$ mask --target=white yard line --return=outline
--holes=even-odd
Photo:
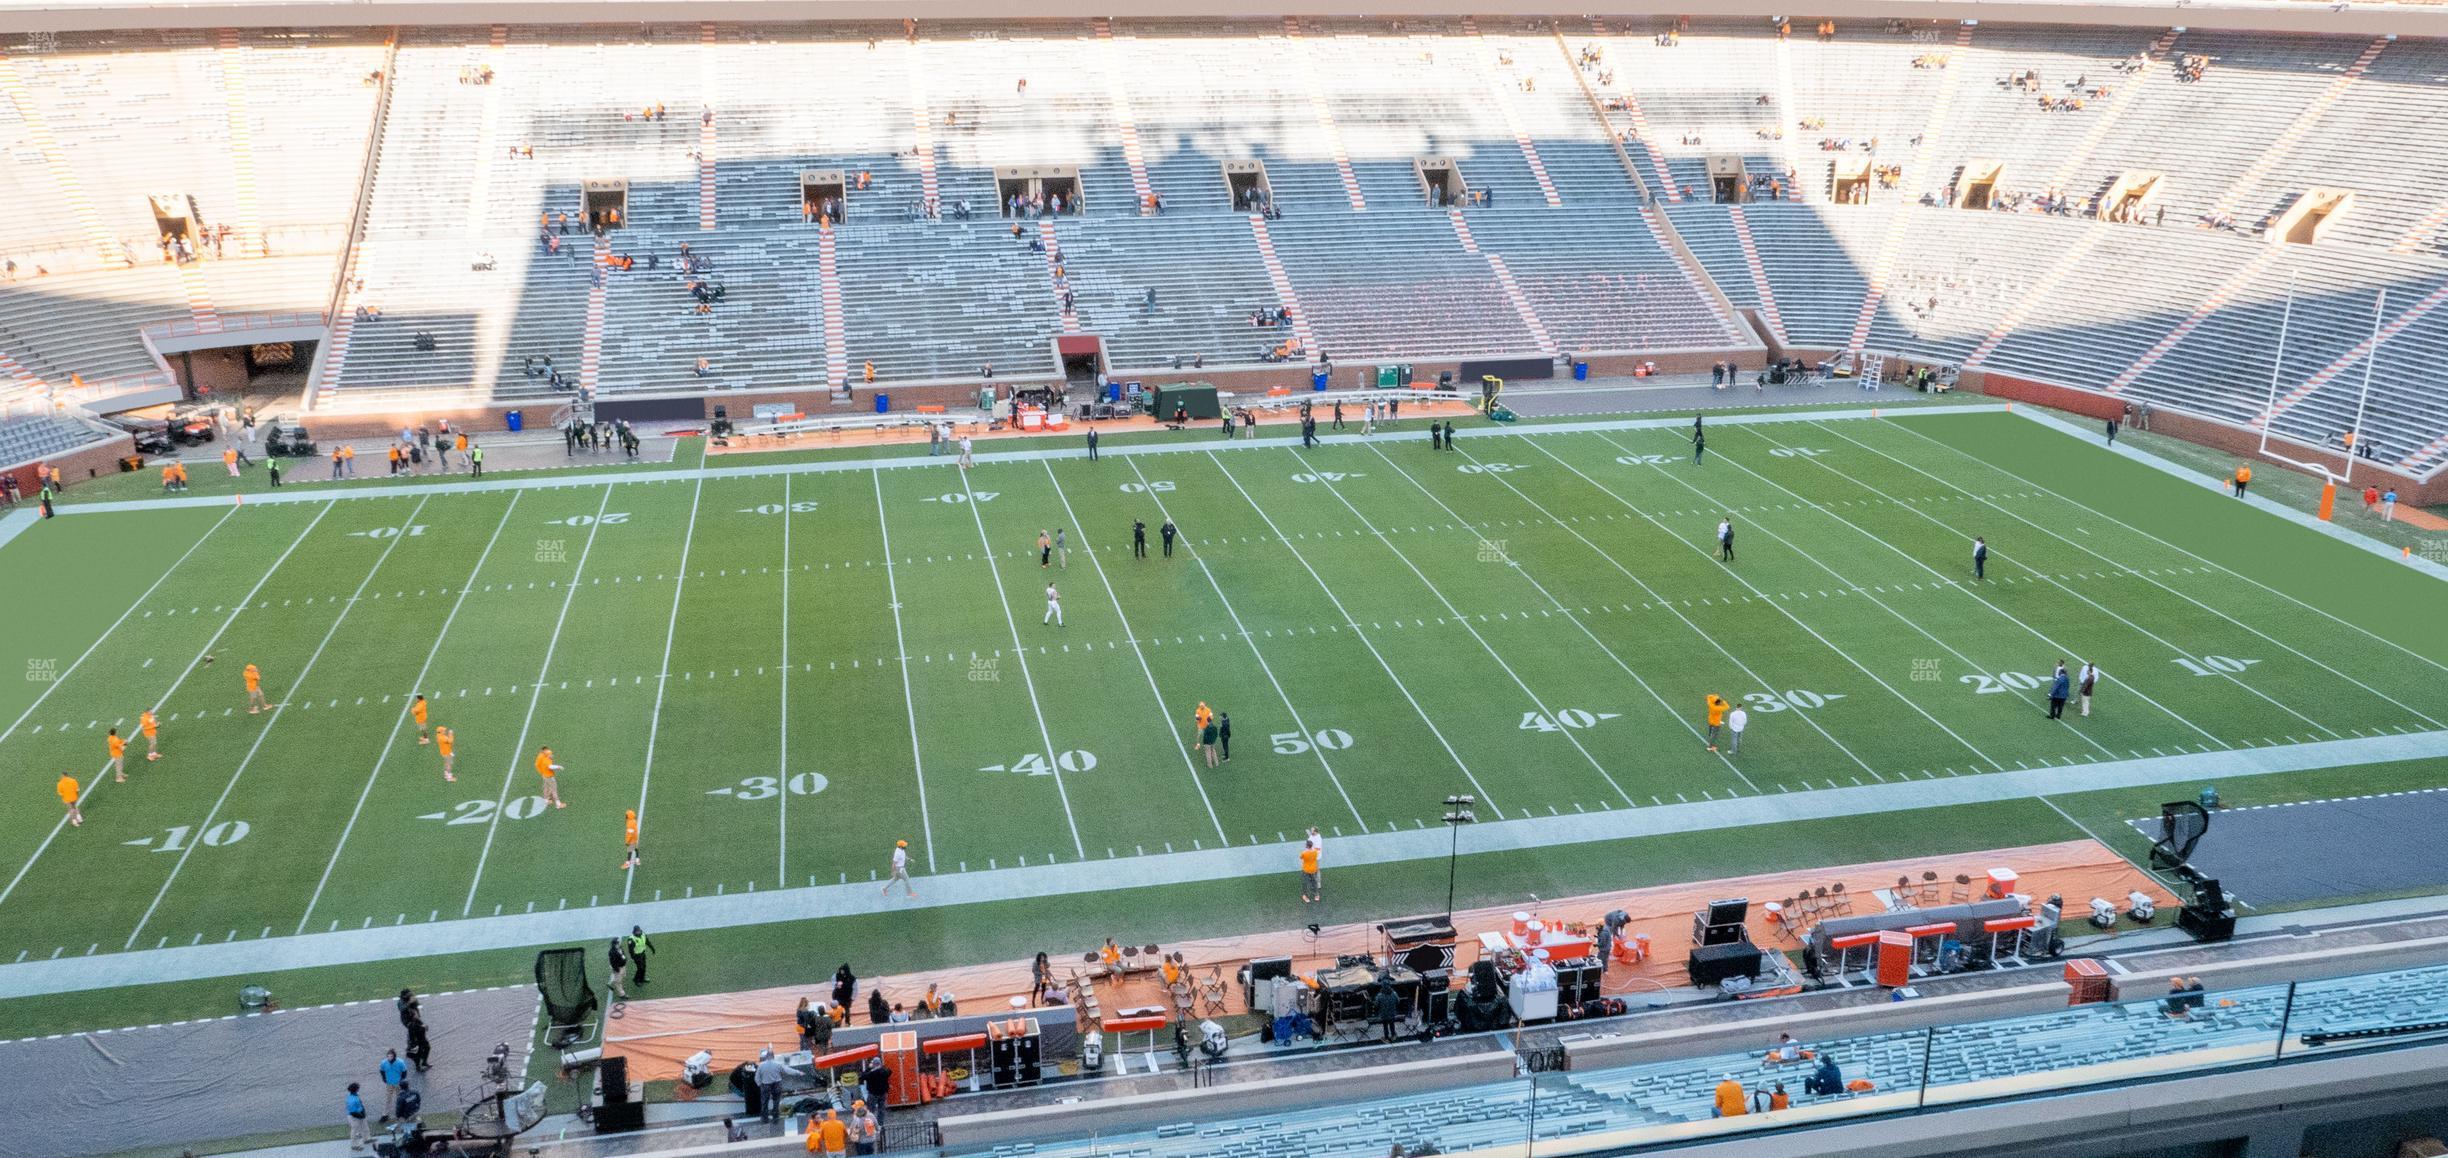
[[[83,653],[64,670],[58,673],[19,717],[4,730],[0,730],[0,743],[4,743],[86,660],[168,581],[171,576],[240,509],[233,505],[147,588]]]
[[[350,816],[299,922],[297,933],[304,932],[338,864],[394,744],[408,717],[409,705],[404,703],[366,780]],[[411,696],[421,691],[459,610],[480,576],[483,565],[517,507],[520,495],[514,493],[497,527],[477,557],[434,638],[428,654],[409,688]]]
[[[206,655],[210,654],[236,617],[251,604],[270,578],[291,555],[336,503],[327,502],[270,567],[266,568],[245,596],[232,606],[230,613],[205,642],[178,677],[154,704],[152,710],[158,712],[193,673]],[[4,888],[0,888],[0,905],[4,903],[68,823],[64,812],[35,851]],[[108,769],[107,761],[80,794],[80,804],[84,803],[106,783],[101,774]]]
[[[1103,570],[1096,551],[1089,546],[1088,535],[1052,470],[1050,462],[1040,462],[1073,528],[1078,529],[1083,553],[1106,591],[1146,680],[1156,707],[1159,721],[1181,756],[1184,769],[1196,789],[1221,841],[1229,845],[1231,839],[1224,829],[1188,749],[1170,723],[1170,714],[1136,634],[1109,578]]]
[[[1869,540],[1910,561],[1944,585],[1965,594],[2032,635],[2064,656],[2079,656],[2080,650],[2062,643],[1979,594],[1975,587],[1938,571],[1919,558],[1872,533],[1826,507],[1744,466],[1740,461],[1721,453],[1719,457],[1726,463],[1847,524]],[[2142,690],[2130,677],[2119,675],[2120,686],[2154,708],[2213,742],[2220,742],[2217,737]],[[1877,493],[1869,484],[1828,464],[1822,457],[1801,456],[1803,460],[1843,479],[1867,493]],[[1926,512],[1907,504],[1902,508],[1954,535],[1956,530]],[[2089,741],[2091,737],[2072,726],[2072,721],[2059,721]],[[1789,445],[1768,437],[1768,441],[1781,448]],[[1965,659],[1978,671],[1991,670]]]
[[[290,701],[305,684],[318,661],[399,543],[410,537],[406,529],[413,525],[429,499],[421,498],[388,538],[377,558],[338,613],[288,687],[282,701],[273,705],[269,716],[201,822],[195,826],[198,834],[210,831],[221,810],[257,754],[285,714]],[[206,842],[200,839],[186,843],[156,894],[132,930],[124,948],[131,949],[194,852]]]
[[[2304,659],[2310,658],[2260,632],[2236,621],[2206,604],[2142,574],[2141,570],[2125,564],[1988,499],[1976,499],[1983,505],[2108,564],[2114,569],[2131,574],[2180,598],[2212,612],[2222,618]],[[2139,633],[2165,647],[2174,655],[2190,657],[2196,654],[2114,612],[2052,576],[2034,571],[2036,577],[2129,626]],[[2333,737],[2342,736],[2335,729],[2298,711],[2227,672],[2219,671],[2218,675],[2243,690],[2310,726]],[[1923,468],[1870,446],[1839,432],[1828,431],[1837,437],[1875,455],[1946,485],[1960,487]],[[2310,661],[2334,674],[2353,682],[2376,696],[2410,712],[2410,708],[2315,661]],[[1992,547],[1992,557],[2002,559],[2011,558]]]
[[[536,677],[533,683],[531,697],[518,737],[510,749],[509,768],[496,801],[462,912],[462,917],[471,916],[476,895],[499,825],[501,811],[508,799],[513,784],[528,760],[526,745],[568,612],[578,590],[591,549],[616,484],[606,484],[598,509],[589,525],[589,534],[573,571]]]
[[[931,815],[928,809],[922,756],[903,620],[894,569],[888,521],[883,501],[880,470],[870,470],[871,480],[874,486],[888,588],[888,601],[893,614],[898,659],[904,695],[923,836],[929,875],[936,873],[935,851],[931,831]]]
[[[640,792],[636,812],[641,832],[645,824],[661,714],[669,682],[670,660],[674,644],[695,526],[702,501],[703,482],[700,478],[693,491],[692,503],[685,529],[683,547],[657,680],[657,687],[649,719],[649,732],[644,753]],[[636,865],[624,869],[623,903],[627,902],[633,893]],[[778,786],[783,790],[778,794],[788,796],[787,780]],[[788,519],[787,505],[783,516]]]
[[[1247,630],[1228,597],[1196,549],[1185,540],[1183,547],[1209,584],[1234,624],[1236,631],[1250,647],[1253,657],[1284,705],[1289,717],[1305,738],[1316,734],[1308,727],[1258,647],[1255,634]],[[1322,746],[1313,742],[1308,745],[1328,779],[1351,812],[1360,829],[1366,831],[1370,825],[1359,811],[1335,772]],[[1160,516],[1168,521],[1173,518],[1158,493],[1151,486],[1145,494],[1158,508]],[[1135,461],[1125,459],[1142,486],[1148,486],[1148,480]]]
[[[1364,527],[1412,571],[1465,630],[1475,638],[1540,712],[1554,720],[1560,712],[1542,700],[1480,634],[1464,615],[1381,530],[1368,520],[1323,474],[1319,476],[1329,492],[1363,523]],[[1526,582],[1557,611],[1584,633],[1597,647],[1667,711],[1670,719],[1681,719],[1660,695],[1542,584],[1518,560],[1505,557],[1507,569]],[[1453,509],[1372,443],[1369,449],[1425,497],[1467,529],[1472,522]],[[1636,801],[1593,755],[1567,729],[1564,735],[1626,804],[1637,807]],[[1728,762],[1725,767],[1755,792],[1758,787]]]
[[[1021,638],[1016,618],[1009,604],[1008,593],[1001,580],[997,549],[984,525],[974,490],[970,487],[968,470],[958,470],[966,505],[973,516],[994,587],[1012,633],[1014,654],[1020,665],[1024,683],[1040,733],[1044,753],[1075,844],[1075,852],[1085,860],[1085,847],[1080,835],[1075,814],[1070,806],[1059,760],[1059,751],[1052,740],[1026,656],[1026,645]]]
[[[2379,698],[2384,700],[2408,712],[2430,724],[2435,728],[2443,726],[2440,722],[2429,715],[2419,711],[2393,698],[2348,674],[2340,671],[2285,643],[2274,638],[2254,627],[2236,618],[2214,605],[2196,598],[2189,594],[2160,582],[2138,569],[2127,566],[2102,554],[2098,551],[2084,546],[2055,532],[2049,531],[2052,536],[2073,544],[2088,554],[2107,561],[2123,570],[2133,574],[2147,582],[2181,598],[2205,610],[2230,623],[2242,628],[2263,639],[2316,666],[2329,673],[2347,681]],[[2131,526],[2108,516],[2103,515],[2100,517],[2152,540],[2180,551],[2196,559],[2201,558],[2181,548],[2174,548],[2174,545]],[[1926,471],[1920,472],[1955,489],[1960,492],[1968,493],[1959,485],[1940,478],[1936,475]],[[2265,590],[2268,590],[2302,606],[2311,606],[2291,596],[2287,596],[2283,593],[2256,582],[2255,586],[2263,586]],[[2036,484],[2031,484],[2041,491],[2061,500],[2071,503],[2072,501],[2043,486]],[[2406,653],[2432,663],[2434,667],[2441,666],[2436,661],[2432,661],[2408,650]],[[2338,621],[2335,617],[2324,612],[2320,613],[2337,622],[2344,623],[2343,619]],[[2391,641],[2390,645],[2402,651],[2407,650]],[[1993,502],[1984,498],[1982,502],[1987,505],[1996,506]],[[2205,559],[2201,561],[2215,567],[2220,566]],[[2218,568],[2230,574],[2235,574],[2230,569],[2223,567]],[[1915,432],[1916,437],[1928,437]],[[2082,507],[2087,511],[2091,509],[2087,507]],[[2367,635],[2372,635],[2367,631],[2363,632]],[[2364,629],[2356,628],[2359,632]],[[2381,637],[2373,636],[2376,640]],[[1848,438],[1847,441],[1856,441]],[[1883,453],[1874,450],[1874,453]],[[1963,453],[1957,450],[1958,455]],[[2030,520],[2021,520],[2028,523]],[[2048,529],[2042,526],[2043,531]],[[2319,611],[2317,607],[2312,610]],[[2078,502],[2076,506],[2082,506]],[[2346,625],[2352,627],[2351,623]],[[2031,524],[2037,526],[2040,524]],[[1997,469],[1993,467],[1989,469]]]
[[[1401,679],[1332,589],[1310,564],[1290,536],[1281,531],[1272,518],[1211,451],[1208,456],[1219,471],[1267,525],[1271,534],[1286,547],[1317,584],[1344,623],[1377,661],[1389,680],[1411,706],[1432,735],[1472,785],[1480,802],[1487,805],[1495,816],[1503,816],[1503,811]]]
[[[781,568],[779,758],[777,782],[781,790],[777,794],[778,810],[777,887],[788,887],[787,849],[788,839],[787,801],[790,795],[788,766],[789,718],[790,628],[789,624],[790,594],[791,524],[793,520],[791,476],[786,475],[782,515],[783,527]]]
[[[1763,523],[1755,521],[1749,527],[1788,548],[1790,554],[1825,572],[1845,588],[1867,599],[1931,643],[1945,651],[1975,671],[2005,670],[1985,667],[1930,631],[1871,590],[1871,585],[1858,583],[1824,562],[1817,555],[1779,534]],[[1841,522],[1849,529],[1889,549],[1935,576],[1935,571],[1815,502],[1770,481],[1720,453],[1718,459],[1787,494],[1806,506]],[[1652,465],[1648,470],[1681,486],[1706,502],[1714,497],[1690,483],[1669,467]],[[2056,720],[2062,729],[2105,756],[2114,757],[2113,751],[2087,734],[2072,726],[2072,720]],[[1602,434],[1600,438],[1616,450],[1631,454],[1630,448]],[[2011,689],[2018,700],[2036,708],[2025,690]]]
[[[1850,654],[1822,636],[1772,597],[1752,584],[1737,571],[1727,567],[1726,573],[1765,605],[1776,610],[1791,622],[1901,702],[1952,738],[1977,758],[1995,769],[2003,770],[2003,765],[1983,752],[1871,671]],[[1705,558],[1713,558],[1706,549],[1686,541],[1660,520],[1639,508],[1614,491],[1532,440],[1529,444],[1588,484],[1660,530],[1672,540],[1688,547]],[[1875,779],[1879,775],[1868,764],[1805,714],[1805,721],[1867,771],[1871,771]],[[1754,679],[1759,680],[1758,674],[1720,645],[1718,650]],[[1689,619],[1662,597],[1655,597],[1657,603],[1688,623]],[[1633,573],[1616,562],[1617,568],[1629,576]],[[1760,686],[1772,688],[1776,685],[1763,681]],[[1647,584],[1643,582],[1644,591],[1648,589]],[[1609,553],[1610,562],[1615,561]],[[1700,630],[1695,623],[1694,630]]]

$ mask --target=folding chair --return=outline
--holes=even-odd
[[[1972,900],[1971,879],[1968,874],[1959,874],[1956,877],[1950,900],[1952,904],[1967,904]]]
[[[1847,894],[1843,883],[1839,882],[1830,886],[1830,897],[1834,904],[1838,913],[1848,915],[1853,912],[1851,900]]]
[[[1922,882],[1920,891],[1921,901],[1924,907],[1934,907],[1939,903],[1940,887],[1938,873],[1926,869],[1922,875]]]
[[[1200,999],[1205,1014],[1210,1017],[1224,1015],[1227,1011],[1226,985],[1222,965],[1212,966],[1207,976],[1199,981]]]

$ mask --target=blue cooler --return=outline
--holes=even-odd
[[[1589,373],[1589,365],[1586,361],[1574,360],[1572,367],[1572,374],[1575,381],[1587,381]]]
[[[1326,392],[1329,388],[1329,370],[1321,366],[1312,370],[1313,391],[1318,392]]]
[[[880,414],[887,413],[890,408],[888,394],[879,392],[874,396],[875,406],[875,411]]]
[[[507,431],[514,433],[522,431],[523,427],[523,410],[513,409],[506,412],[505,420]]]

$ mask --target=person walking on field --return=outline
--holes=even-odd
[[[246,689],[249,714],[256,714],[269,706],[261,686],[261,673],[257,665],[250,663],[244,667],[243,676]]]
[[[1057,528],[1054,534],[1053,546],[1057,569],[1067,570],[1068,558],[1068,552],[1065,529]]]
[[[410,705],[410,715],[417,728],[419,737],[418,744],[423,745],[430,743],[428,726],[429,710],[426,696],[421,693],[415,696]]]
[[[1720,547],[1720,561],[1729,563],[1735,561],[1734,542],[1734,530],[1732,526],[1730,516],[1722,519],[1717,530],[1717,536]]]
[[[622,938],[614,937],[609,940],[607,948],[608,990],[616,1001],[626,1002],[628,996],[623,980],[629,962]]]
[[[1705,449],[1705,433],[1696,423],[1692,438],[1694,450],[1694,466],[1701,465],[1703,460]]]
[[[1728,755],[1739,752],[1740,740],[1747,726],[1748,717],[1745,709],[1738,705],[1732,707],[1728,715],[1727,724],[1729,736]]]
[[[1086,432],[1087,459],[1092,462],[1099,460],[1099,434],[1096,427],[1090,425]]]
[[[972,438],[964,434],[959,440],[959,453],[957,462],[958,468],[965,472],[973,466],[973,445]]]
[[[916,894],[908,872],[908,841],[898,840],[891,854],[888,876],[880,895],[888,897],[891,889],[896,882],[903,887],[908,898],[915,899]]]
[[[1206,767],[1211,769],[1217,767],[1219,762],[1217,753],[1218,739],[1218,727],[1214,718],[1210,718],[1202,725],[1199,735],[1199,747],[1202,753]]]
[[[2251,478],[2251,468],[2247,465],[2239,465],[2234,473],[2232,481],[2232,495],[2239,498],[2245,497]]]
[[[1973,558],[1976,580],[1985,580],[1985,564],[1989,553],[1984,538],[1976,536],[1973,542]]]
[[[1049,583],[1045,591],[1047,609],[1041,624],[1049,622],[1060,628],[1064,626],[1059,593],[1055,584]]]
[[[557,774],[564,767],[555,762],[553,753],[549,746],[541,746],[534,761],[534,766],[542,781],[542,796],[557,809],[566,807],[557,790]]]
[[[1160,527],[1163,555],[1169,559],[1173,553],[1174,542],[1178,534],[1177,527],[1171,519],[1167,518]]]
[[[349,1131],[349,1149],[353,1152],[365,1150],[370,1143],[370,1132],[368,1122],[368,1112],[360,1093],[360,1084],[353,1082],[348,1084],[344,1101],[344,1109]]]
[[[2088,717],[2091,713],[2092,698],[2101,673],[2096,665],[2087,661],[2081,666],[2077,679],[2076,689],[2079,699],[2079,714],[2083,717]]]
[[[455,735],[448,726],[440,726],[435,729],[435,741],[442,764],[443,775],[446,782],[455,782],[453,771]]]
[[[1050,568],[1052,564],[1053,547],[1051,537],[1046,530],[1042,529],[1036,541],[1036,546],[1039,553],[1041,570]]]
[[[2049,691],[2050,706],[2047,715],[2049,719],[2061,719],[2065,705],[2069,697],[2070,679],[2064,663],[2060,660],[2056,665],[2051,681]]]
[[[639,822],[637,812],[633,809],[625,810],[625,857],[620,867],[622,871],[634,869],[641,863],[639,853]]]
[[[1304,903],[1316,903],[1322,899],[1321,857],[1323,851],[1317,844],[1305,844],[1299,855],[1299,860],[1303,879],[1302,896]]]
[[[1219,712],[1217,719],[1218,746],[1222,763],[1230,761],[1230,753],[1231,726],[1228,712]]]
[[[114,726],[107,734],[106,743],[108,754],[108,763],[114,774],[114,782],[125,782],[127,778],[124,773],[125,741]]]
[[[2394,514],[2394,508],[2398,500],[2397,493],[2393,486],[2384,492],[2381,498],[2381,511],[2383,520],[2393,522]]]
[[[146,740],[148,750],[146,756],[148,762],[160,760],[161,754],[158,745],[159,723],[155,711],[149,708],[142,711],[139,718],[139,730]]]
[[[1721,729],[1724,725],[1729,706],[1728,702],[1712,692],[1705,697],[1706,720],[1708,729],[1707,740],[1707,750],[1713,752],[1718,750],[1717,740]]]
[[[656,951],[650,939],[643,933],[642,926],[634,925],[627,939],[626,949],[632,964],[631,983],[642,987],[647,984],[647,957]]]
[[[71,774],[63,774],[56,783],[55,790],[66,806],[68,822],[73,826],[81,826],[82,820],[79,804],[81,789],[78,780]]]

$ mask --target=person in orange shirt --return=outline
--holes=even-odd
[[[2244,497],[2251,478],[2251,468],[2247,465],[2239,465],[2233,476],[2232,492],[2235,497]]]
[[[228,473],[233,477],[239,476],[238,456],[235,447],[224,449],[222,456],[222,460]]]
[[[82,822],[81,812],[79,808],[80,784],[72,774],[63,774],[56,783],[55,790],[66,806],[68,820],[72,825],[81,826]]]
[[[435,728],[435,743],[442,761],[442,770],[446,782],[455,782],[453,771],[453,762],[455,735],[449,727],[443,726]]]
[[[1321,850],[1314,845],[1304,844],[1299,857],[1303,877],[1302,898],[1305,903],[1314,903],[1322,899],[1321,860]]]
[[[338,451],[341,461],[342,473],[347,477],[355,478],[353,461],[355,456],[354,447],[343,443]]]
[[[393,475],[399,474],[402,467],[402,458],[401,451],[398,445],[394,444],[388,448],[387,455],[389,473]]]
[[[840,1120],[838,1110],[827,1109],[822,1120],[812,1120],[807,1138],[807,1150],[811,1153],[819,1153],[831,1158],[848,1154],[848,1133],[846,1125]]]
[[[1727,702],[1714,693],[1709,693],[1706,698],[1706,714],[1708,730],[1707,743],[1707,750],[1714,752],[1718,747],[1716,742],[1721,728],[1724,724],[1728,706]]]
[[[1726,1074],[1714,1089],[1712,1115],[1719,1118],[1742,1116],[1749,1112],[1747,1093],[1742,1084],[1731,1074]]]
[[[160,757],[158,746],[158,720],[153,709],[146,709],[140,713],[139,728],[147,742],[148,748],[147,757],[148,761],[157,761]]]
[[[261,687],[261,674],[257,665],[250,663],[245,666],[243,675],[246,688],[250,714],[256,714],[269,706]]]
[[[160,475],[163,493],[169,493],[176,488],[176,469],[175,464],[165,464],[161,469]]]
[[[542,795],[557,809],[565,807],[557,789],[557,773],[564,768],[553,760],[553,753],[549,746],[541,746],[535,759],[534,766],[542,780]]]
[[[410,706],[410,715],[417,727],[420,745],[431,743],[428,728],[428,718],[429,710],[426,696],[420,693],[414,697]]]
[[[621,867],[624,871],[640,865],[639,848],[639,826],[638,815],[634,809],[625,810],[625,837],[626,855]]]
[[[107,738],[107,746],[109,754],[109,763],[114,774],[115,782],[125,782],[124,765],[125,742],[115,727],[109,730]]]

